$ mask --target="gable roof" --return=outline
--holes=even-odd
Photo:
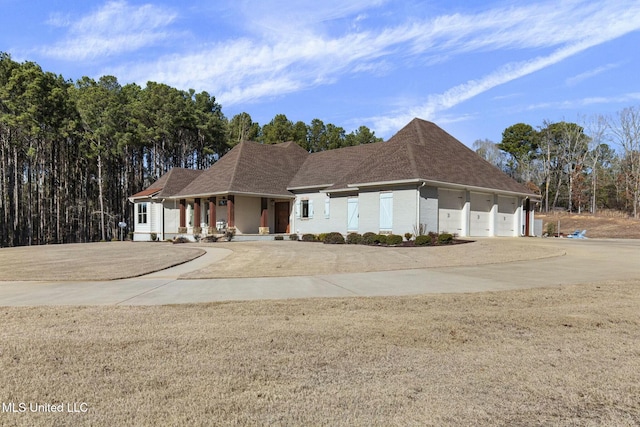
[[[199,170],[180,168],[174,167],[149,186],[148,188],[131,196],[131,199],[154,196],[163,197],[170,197],[176,194],[204,172]]]
[[[292,193],[287,190],[287,185],[309,155],[306,151],[294,142],[289,142],[272,145],[268,145],[251,142],[241,142],[212,166],[175,195],[183,197],[189,197],[232,193],[271,196],[278,196],[293,197]]]

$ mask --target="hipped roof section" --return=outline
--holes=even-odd
[[[293,193],[287,190],[288,184],[309,155],[306,151],[294,142],[289,142],[272,145],[268,145],[251,142],[241,142],[211,167],[175,195],[185,197],[212,194],[227,194],[232,193],[261,194],[274,196],[293,197]]]
[[[137,198],[154,196],[159,197],[171,197],[173,196],[196,179],[196,178],[204,172],[199,170],[180,168],[174,167],[163,175],[146,189],[131,196],[132,199]]]
[[[414,119],[386,142],[368,144],[309,154],[294,142],[269,145],[252,142],[241,142],[208,169],[204,171],[174,168],[143,191],[130,198],[135,198],[156,194],[160,197],[199,197],[208,195],[239,194],[292,197],[294,191],[343,191],[371,183],[434,182],[434,186],[439,184],[535,196],[529,189],[508,176],[433,123],[419,119]]]
[[[419,119],[414,119],[385,143],[375,143],[376,148],[330,187],[326,191],[345,189],[355,185],[376,182],[426,181],[454,184],[458,186],[463,186],[535,196],[528,188],[512,179],[473,151],[433,123]]]

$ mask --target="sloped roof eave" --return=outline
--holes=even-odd
[[[519,191],[495,188],[491,188],[455,183],[425,179],[411,179],[387,181],[371,182],[358,183],[348,184],[346,187],[333,189],[328,188],[324,191],[331,193],[347,193],[359,190],[360,188],[373,187],[379,187],[396,185],[419,184],[423,183],[429,185],[441,188],[451,188],[495,194],[499,194],[530,197],[528,198],[539,199],[539,195],[524,190]]]

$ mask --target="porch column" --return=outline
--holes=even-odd
[[[268,227],[268,199],[266,198],[261,198],[261,214],[260,227]]]
[[[198,234],[201,233],[201,199],[199,198],[195,198],[194,201],[194,234]]]
[[[268,219],[268,198],[261,198],[261,213],[259,230],[259,234],[269,234]]]
[[[235,227],[235,212],[234,201],[235,197],[233,195],[229,195],[227,198],[227,217],[228,227]]]
[[[209,231],[210,233],[214,233],[216,228],[216,220],[217,222],[216,213],[216,197],[211,197],[208,199],[209,203],[209,226],[210,230]]]
[[[186,227],[186,200],[184,199],[180,199],[179,203],[180,203],[179,223],[179,227]]]

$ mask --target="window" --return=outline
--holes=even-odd
[[[138,224],[147,224],[147,211],[148,203],[142,203],[138,204]]]
[[[313,208],[313,201],[306,199],[300,201],[295,204],[296,216],[298,218],[313,218],[314,211]]]
[[[330,198],[326,198],[325,201],[324,214],[325,218],[329,219],[330,217]]]

